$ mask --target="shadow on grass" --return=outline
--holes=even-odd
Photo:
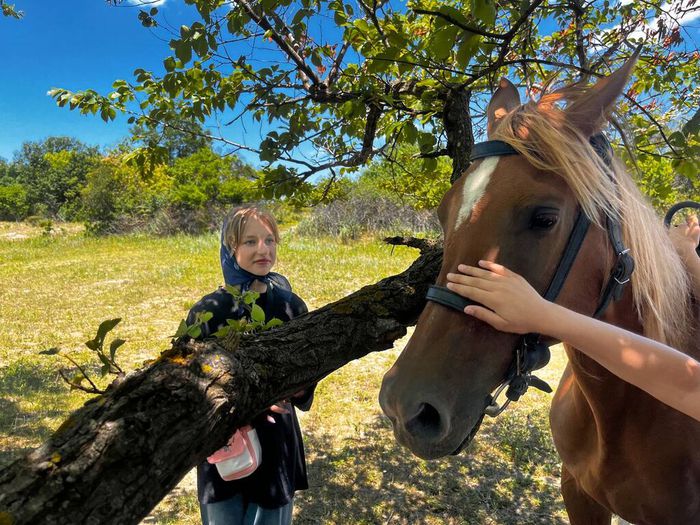
[[[552,525],[565,524],[558,480],[558,462],[548,444],[551,439],[539,430],[539,421],[532,423],[525,417],[515,417],[492,424],[477,436],[476,441],[461,455],[431,462],[420,460],[395,442],[389,423],[378,416],[373,425],[360,436],[345,440],[339,448],[331,436],[306,433],[306,445],[310,458],[309,464],[310,490],[297,494],[295,523],[304,524],[330,523],[337,524],[494,524],[505,525],[526,523]],[[510,457],[502,452],[512,447],[518,451]]]
[[[50,435],[53,429],[46,425],[45,420],[66,416],[63,398],[67,397],[66,389],[57,381],[55,369],[18,361],[0,370],[0,439],[4,445],[0,449],[0,468],[8,464],[33,448]]]

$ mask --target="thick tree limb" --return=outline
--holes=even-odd
[[[224,443],[234,430],[273,403],[322,378],[347,363],[370,352],[390,348],[394,340],[404,335],[408,325],[414,324],[423,306],[428,285],[434,281],[442,261],[441,250],[422,245],[425,251],[409,269],[271,331],[238,339],[201,342],[179,341],[150,366],[130,374],[70,416],[45,444],[0,471],[0,524],[136,524],[197,464]]]

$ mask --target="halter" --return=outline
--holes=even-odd
[[[546,392],[552,392],[551,387],[544,381],[535,376],[531,372],[543,367],[549,362],[550,354],[549,346],[554,343],[544,343],[539,333],[529,333],[520,338],[514,350],[515,354],[504,381],[489,398],[489,404],[484,411],[488,415],[494,417],[501,413],[511,401],[516,401],[532,386]],[[616,254],[616,260],[593,316],[597,318],[601,316],[613,299],[618,301],[634,269],[634,261],[623,243],[619,221],[606,216],[606,227],[610,242]],[[543,297],[549,301],[554,301],[559,294],[574,263],[590,225],[590,219],[579,209],[565,248],[555,272]],[[429,300],[461,312],[468,305],[484,306],[465,298],[445,287],[431,285],[425,297]],[[518,151],[506,142],[494,140],[474,144],[470,158],[471,161],[488,157],[518,155]],[[603,134],[597,134],[590,138],[590,142],[596,152],[609,166],[612,159],[612,148]],[[506,390],[506,400],[501,406],[496,402],[502,391]]]

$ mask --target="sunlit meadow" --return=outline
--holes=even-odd
[[[73,225],[58,226],[50,236],[38,229],[15,223],[0,223],[0,467],[46,439],[70,412],[89,399],[86,394],[68,389],[56,371],[71,364],[57,356],[43,356],[38,352],[57,346],[99,377],[99,369],[83,343],[92,337],[101,320],[122,317],[113,334],[128,341],[118,352],[119,363],[132,370],[169,347],[170,337],[192,303],[221,283],[217,235],[157,238],[145,236],[86,237]],[[486,420],[474,443],[459,456],[431,462],[420,461],[395,443],[388,421],[381,414],[377,400],[381,378],[406,342],[403,338],[390,350],[350,363],[320,383],[312,410],[302,415],[311,488],[296,497],[295,524],[566,524],[558,483],[559,465],[548,429],[547,412],[551,396],[535,391],[495,420]],[[338,299],[363,286],[403,270],[419,255],[415,249],[387,246],[373,239],[343,243],[333,239],[301,238],[289,227],[284,233],[277,270],[289,277],[296,291],[312,309]],[[191,472],[143,523],[197,524],[199,516],[193,477]],[[542,377],[555,385],[566,360],[558,349]]]

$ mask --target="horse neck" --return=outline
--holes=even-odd
[[[565,345],[569,359],[569,365],[582,392],[591,404],[599,403],[606,405],[617,396],[610,396],[614,391],[627,389],[630,385],[611,373],[605,368],[576,348]],[[600,320],[625,329],[634,333],[643,334],[644,328],[635,309],[631,287],[628,286],[619,300],[610,303]]]

